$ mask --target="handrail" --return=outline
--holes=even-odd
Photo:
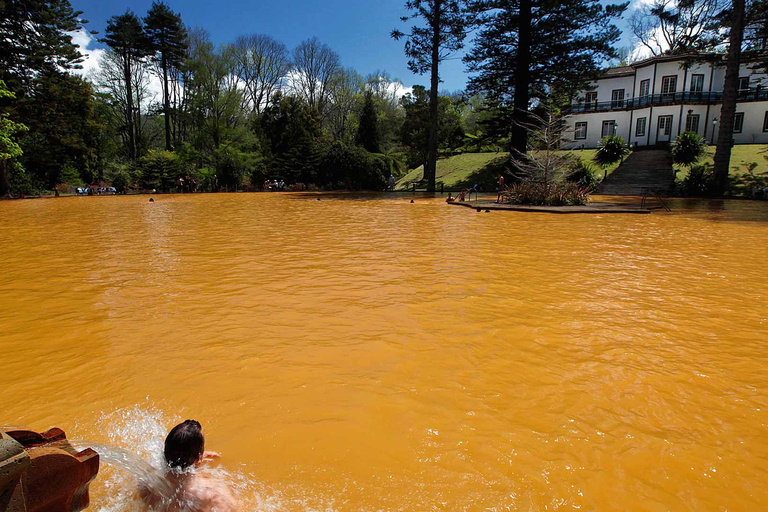
[[[570,105],[570,113],[581,113],[631,109],[651,106],[679,104],[710,104],[722,102],[723,92],[719,91],[705,92],[699,92],[683,91],[685,92],[662,93],[621,100],[615,100],[599,102],[595,101],[589,103],[581,102]],[[738,91],[737,101],[763,101],[768,100],[768,88],[757,87]]]
[[[662,206],[667,212],[671,212],[671,210],[657,192],[655,191],[644,190],[641,202],[641,209],[644,209],[646,206],[647,198],[650,196],[654,197]]]

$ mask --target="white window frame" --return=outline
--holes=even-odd
[[[611,108],[623,108],[624,101],[625,89],[616,89],[612,90],[611,101]]]
[[[686,131],[691,131],[697,133],[699,128],[700,120],[700,114],[688,114],[686,118]],[[695,120],[695,129],[691,129],[691,125],[694,118]]]
[[[640,97],[648,96],[650,93],[650,79],[645,79],[640,81]],[[645,92],[643,92],[644,87],[645,88]]]
[[[636,123],[635,136],[638,137],[642,137],[646,135],[647,125],[647,118],[645,117],[638,117]],[[640,131],[641,123],[642,120],[642,131]]]
[[[739,77],[739,83],[738,90],[741,91],[745,91],[749,90],[750,77],[748,76],[746,77]],[[742,87],[742,83],[746,82],[746,87]]]
[[[587,91],[585,95],[585,101],[588,105],[597,101],[597,91]]]
[[[675,94],[677,87],[677,79],[678,79],[677,75],[662,76],[662,82],[661,93],[666,95],[667,94]],[[665,91],[665,84],[667,89],[672,89]],[[671,83],[672,87],[669,87]]]
[[[744,119],[744,113],[742,112],[738,112],[734,114],[734,118],[733,133],[742,133],[743,129]],[[737,128],[737,124],[738,124],[738,131]],[[739,122],[737,123],[737,119]]]
[[[588,122],[576,122],[574,126],[575,126],[574,135],[574,140],[585,140],[587,137]],[[579,136],[581,127],[583,130],[583,136]]]
[[[616,121],[614,120],[604,120],[602,123],[601,135],[601,139],[610,136],[614,135],[616,125]],[[606,126],[610,126],[609,132],[607,135],[605,134],[606,130]]]
[[[703,92],[704,78],[705,74],[691,74],[690,92],[696,93],[700,93]],[[698,90],[694,88],[694,79],[700,79],[699,86]]]

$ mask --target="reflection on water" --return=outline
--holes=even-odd
[[[766,368],[768,204],[742,201],[670,201],[673,214],[569,216],[504,212],[479,213],[426,198],[338,195],[220,194],[216,195],[140,197],[71,198],[0,203],[0,307],[4,316],[0,332],[2,421],[42,429],[56,424],[74,437],[130,450],[158,469],[164,435],[179,419],[196,418],[205,426],[207,448],[224,453],[222,470],[248,510],[625,510],[759,510],[767,498],[768,396]],[[123,471],[105,467],[92,488],[97,510],[131,510],[133,488]]]

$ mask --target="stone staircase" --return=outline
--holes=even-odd
[[[633,151],[616,170],[611,173],[598,187],[597,193],[604,195],[631,196],[641,196],[647,193],[657,193],[663,195],[669,192],[674,182],[672,163],[668,150],[652,149],[643,149]]]

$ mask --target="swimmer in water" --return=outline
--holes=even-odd
[[[139,493],[144,502],[154,510],[161,510],[169,512],[233,512],[237,510],[234,499],[225,484],[197,471],[203,463],[219,458],[217,453],[204,451],[204,437],[200,423],[194,420],[187,420],[172,429],[166,438],[164,448],[164,454],[168,469],[166,477],[174,491],[172,499],[165,499],[146,487],[139,488]]]

